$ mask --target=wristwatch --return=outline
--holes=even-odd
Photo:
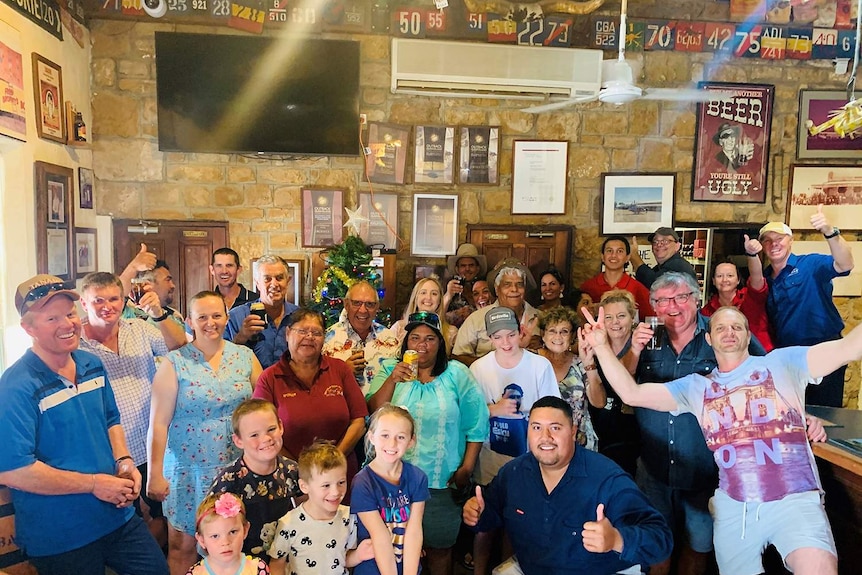
[[[171,315],[169,311],[167,309],[163,309],[163,313],[161,316],[151,319],[155,322],[161,322],[167,319]]]
[[[841,230],[837,227],[833,227],[833,230],[831,234],[823,234],[825,239],[831,239],[841,234]]]

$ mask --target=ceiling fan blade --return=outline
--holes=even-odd
[[[573,98],[565,100],[553,102],[546,104],[520,109],[521,112],[532,113],[541,113],[560,109],[578,104],[591,102],[596,100],[597,96],[589,96],[587,97]]]
[[[716,91],[701,90],[693,88],[645,88],[640,99],[691,102],[723,101],[733,99],[733,95]]]

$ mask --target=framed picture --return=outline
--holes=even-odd
[[[600,235],[619,234],[629,236],[635,234],[646,234],[654,232],[658,227],[674,227],[674,196],[676,175],[672,173],[646,173],[642,174],[622,173],[603,173],[602,178],[602,204],[600,224]]]
[[[813,230],[809,218],[817,211],[820,204],[830,224],[845,230],[862,230],[862,166],[845,164],[821,165],[803,165],[793,164],[790,171],[790,196],[787,203],[786,221],[791,228],[801,230]]]
[[[436,126],[416,126],[414,136],[414,183],[449,184],[454,183],[454,127]]]
[[[360,230],[360,238],[369,246],[379,246],[385,250],[397,250],[398,208],[398,194],[367,193],[362,191],[359,195],[359,205],[361,215],[366,217],[370,221],[361,223]]]
[[[79,181],[79,204],[81,209],[93,209],[93,195],[94,173],[92,169],[82,167],[78,169]]]
[[[64,128],[63,112],[64,108],[61,67],[38,54],[33,52],[32,59],[34,96],[37,132],[39,137],[61,143],[66,143]]]
[[[695,154],[691,201],[704,201],[758,203],[765,203],[768,178],[770,135],[775,86],[735,83],[701,82],[697,85],[703,90],[714,92],[723,97],[731,95],[733,99],[717,100],[697,103],[697,125],[695,135]]]
[[[286,294],[285,299],[295,305],[300,306],[304,300],[305,270],[305,261],[302,259],[295,259],[281,258],[287,266],[290,277]],[[258,258],[251,258],[252,272],[252,277],[256,277],[257,274]]]
[[[418,265],[414,266],[414,285],[420,280],[426,278],[435,277],[442,285],[447,271],[447,265]],[[446,290],[445,289],[445,285],[441,286]]]
[[[514,142],[512,186],[513,186],[511,214],[565,214],[568,155],[568,141],[534,141],[522,140]]]
[[[393,124],[377,123],[369,123],[368,146],[370,153],[365,157],[366,167],[366,176],[370,182],[386,184],[406,184],[406,170],[410,139],[410,128]]]
[[[301,192],[302,238],[302,247],[328,247],[341,242],[343,235],[343,190],[335,189],[303,188]]]
[[[46,273],[58,276],[65,280],[74,279],[74,239],[71,234],[74,229],[74,210],[72,205],[73,189],[73,169],[44,162],[36,161],[34,165],[35,176],[36,214],[36,235],[37,269],[38,273]]]
[[[459,183],[499,185],[499,127],[469,126],[459,127]]]
[[[862,138],[841,137],[835,130],[821,125],[832,119],[848,101],[846,91],[842,90],[800,90],[799,97],[797,159],[839,159],[850,158],[857,159],[862,158]],[[808,128],[809,122],[812,127],[820,126],[824,128],[815,135],[810,134]]]
[[[94,228],[75,228],[75,263],[76,277],[80,278],[91,272],[95,272],[98,268],[97,247],[97,230]]]
[[[858,297],[862,294],[862,269],[855,265],[849,276],[832,278],[833,296]],[[818,254],[829,255],[831,254],[828,242],[822,240],[818,241],[793,241],[793,253],[801,255],[806,254]],[[855,261],[862,261],[862,242],[856,241],[847,241]]]
[[[454,195],[418,194],[414,194],[413,209],[414,217],[413,221],[411,255],[418,256],[438,257],[455,254],[457,246],[458,218],[458,196]]]
[[[26,142],[26,116],[25,103],[28,99],[25,95],[23,62],[21,40],[19,31],[0,20],[0,60],[3,64],[0,68],[0,86],[3,86],[3,99],[0,105],[0,134]]]

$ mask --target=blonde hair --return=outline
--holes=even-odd
[[[636,307],[634,296],[629,291],[621,289],[608,290],[603,294],[599,303],[600,306],[605,306],[614,303],[619,303],[623,304],[632,318],[635,319]]]
[[[279,418],[276,406],[270,401],[259,398],[249,398],[240,403],[235,409],[231,418],[233,433],[240,437],[239,425],[243,417],[252,413],[265,411],[270,412],[278,419]]]
[[[211,493],[205,497],[198,507],[196,515],[196,533],[203,535],[201,531],[202,525],[209,522],[212,516],[216,515],[223,516],[217,511],[216,506],[220,501],[224,501],[224,498],[233,498],[239,506],[239,516],[243,524],[247,524],[245,506],[241,498],[235,494],[227,492],[220,492],[218,493]]]
[[[374,448],[371,442],[370,437],[375,431],[380,418],[386,415],[393,415],[401,417],[409,422],[411,429],[411,438],[415,436],[415,420],[407,409],[387,402],[380,406],[370,417],[368,425],[368,430],[365,437],[366,461],[372,461],[376,456]]]
[[[337,448],[333,442],[319,439],[314,441],[311,445],[303,449],[298,458],[298,470],[299,478],[307,482],[311,480],[312,476],[315,472],[322,473],[340,468],[347,469],[347,460],[343,453]]]
[[[412,291],[406,308],[402,318],[407,323],[410,314],[420,311],[417,304],[418,294],[422,286],[426,283],[433,282],[438,289],[439,299],[437,309],[432,310],[438,317],[440,321],[440,330],[442,337],[442,342],[446,348],[447,354],[452,351],[449,348],[450,344],[447,336],[449,329],[449,325],[445,318],[446,311],[444,305],[444,290],[439,281],[436,277],[427,277],[419,280],[415,285]]]

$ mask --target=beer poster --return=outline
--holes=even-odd
[[[716,93],[716,99],[698,103],[692,197],[693,201],[764,203],[766,199],[770,135],[774,93],[774,86],[736,83],[700,82],[699,88]]]

